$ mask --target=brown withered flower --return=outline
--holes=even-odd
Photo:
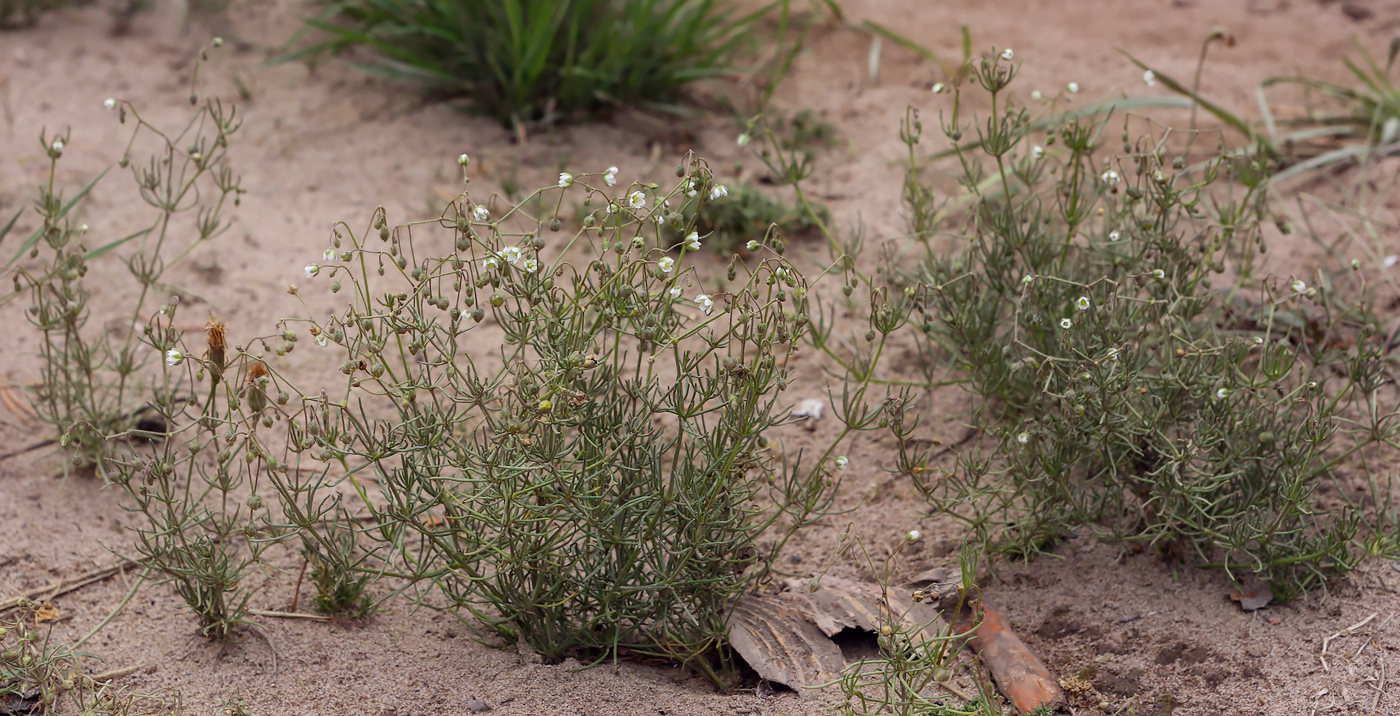
[[[208,347],[207,356],[210,363],[210,371],[213,378],[216,382],[222,379],[227,363],[226,351],[227,347],[225,329],[227,322],[218,321],[211,315],[205,327]]]

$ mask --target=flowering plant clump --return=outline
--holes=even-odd
[[[671,657],[720,682],[732,679],[734,664],[725,648],[728,612],[740,596],[768,578],[774,558],[792,532],[826,512],[836,485],[829,460],[800,469],[767,452],[764,431],[785,421],[789,356],[809,325],[802,275],[777,254],[731,268],[723,288],[696,275],[684,247],[665,240],[668,230],[699,237],[669,205],[692,186],[717,187],[702,161],[688,160],[674,189],[635,185],[611,197],[617,172],[568,175],[481,223],[474,198],[465,192],[432,225],[449,237],[447,254],[426,256],[411,245],[407,228],[392,229],[381,209],[362,233],[337,224],[331,241],[342,262],[319,266],[319,280],[343,281],[352,301],[329,319],[285,319],[275,335],[310,334],[327,338],[346,378],[337,391],[301,392],[302,409],[288,414],[288,465],[346,464],[380,481],[384,500],[372,500],[382,574],[437,587],[449,605],[504,639],[522,639],[550,660],[579,649],[628,650]],[[287,525],[311,534],[328,510],[320,499],[332,481],[294,479],[298,472],[271,470],[266,481],[281,498]],[[576,191],[601,204],[569,235],[555,216],[533,214],[531,207],[557,206]],[[464,347],[483,340],[504,346],[499,356],[468,353]],[[335,538],[312,538],[331,559]],[[782,516],[782,527],[759,543]]]
[[[1260,280],[1254,262],[1262,250],[1262,225],[1270,216],[1266,160],[1221,152],[1199,160],[1195,171],[1164,142],[1123,136],[1123,154],[1107,159],[1095,138],[1107,133],[1109,119],[1067,115],[1033,124],[1021,108],[1006,108],[1007,88],[1017,73],[1004,54],[971,68],[969,82],[991,93],[994,117],[965,125],[954,100],[944,130],[952,139],[977,131],[976,143],[956,146],[968,189],[969,234],[960,252],[925,251],[925,266],[916,272],[890,267],[919,305],[925,356],[945,351],[981,402],[978,425],[1002,441],[1000,463],[968,454],[940,479],[927,470],[929,453],[901,449],[901,463],[935,504],[966,520],[980,538],[1004,551],[1027,555],[1045,548],[1072,526],[1088,525],[1113,541],[1147,544],[1166,556],[1271,580],[1275,594],[1284,599],[1352,567],[1366,550],[1359,538],[1359,513],[1349,507],[1325,516],[1313,506],[1312,490],[1320,481],[1337,478],[1337,461],[1363,447],[1394,439],[1390,413],[1377,410],[1385,362],[1369,291],[1350,269],[1315,289],[1302,280]],[[913,235],[924,239],[949,230],[913,160],[922,125],[912,109],[904,127],[912,161],[905,194]],[[906,437],[910,429],[894,420],[892,429]]]

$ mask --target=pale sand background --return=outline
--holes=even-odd
[[[463,150],[473,155],[474,196],[483,196],[518,162],[522,184],[550,183],[560,167],[592,172],[617,164],[624,179],[667,181],[680,151],[694,146],[723,177],[736,175],[735,125],[713,116],[691,136],[655,130],[637,119],[562,129],[519,146],[497,124],[417,101],[412,88],[379,82],[332,60],[312,74],[301,64],[267,68],[259,63],[294,30],[305,9],[290,0],[234,0],[231,31],[249,44],[225,46],[203,71],[209,93],[235,102],[237,81],[250,91],[231,156],[248,189],[234,227],[174,278],[211,299],[186,318],[213,310],[245,334],[268,332],[274,319],[300,310],[283,291],[324,248],[333,221],[363,226],[377,203],[397,222],[425,217],[459,189],[454,159]],[[1317,659],[1323,638],[1378,611],[1372,627],[1399,610],[1400,571],[1376,560],[1322,594],[1248,615],[1226,599],[1229,584],[1220,573],[1172,570],[1147,555],[1118,559],[1116,550],[1080,539],[1059,546],[1060,558],[999,567],[984,587],[1058,676],[1091,668],[1106,701],[1139,714],[1400,714],[1400,691],[1389,686],[1400,663],[1400,620],[1392,620],[1353,662],[1363,636],[1334,641],[1329,673]],[[154,670],[127,680],[138,689],[178,686],[189,714],[213,714],[229,692],[246,696],[255,714],[357,714],[410,716],[464,713],[467,699],[483,699],[500,714],[815,714],[838,702],[836,696],[722,694],[678,669],[629,663],[578,671],[576,662],[554,665],[476,643],[450,618],[396,602],[363,629],[281,620],[265,622],[279,657],[275,675],[267,643],[257,637],[225,649],[196,639],[194,622],[167,587],[148,588],[88,647],[116,667],[152,661]],[[1034,88],[1049,94],[1076,80],[1086,103],[1117,92],[1145,93],[1139,72],[1114,50],[1120,46],[1178,76],[1190,76],[1202,38],[1216,25],[1234,33],[1236,46],[1212,51],[1202,88],[1221,103],[1252,113],[1254,87],[1265,77],[1303,72],[1324,79],[1348,80],[1341,58],[1355,55],[1354,39],[1379,58],[1400,22],[1400,2],[1113,0],[1054,3],[1028,1],[941,3],[925,0],[845,1],[847,18],[884,22],[954,59],[961,23],[970,26],[977,51],[1012,46],[1025,69],[1014,90],[1024,102]],[[129,99],[164,127],[188,117],[188,83],[200,32],[181,33],[166,2],[158,15],[139,18],[130,37],[110,38],[105,8],[48,16],[37,29],[0,35],[0,210],[7,218],[48,171],[35,139],[40,128],[74,128],[60,178],[75,188],[118,156],[129,131],[100,106],[107,96]],[[947,102],[928,93],[937,68],[887,44],[878,84],[867,78],[868,36],[833,28],[818,30],[777,96],[780,107],[821,111],[840,131],[841,146],[822,155],[812,188],[845,228],[862,221],[871,243],[901,233],[898,123],[909,103],[922,108],[932,147],[936,112]],[[130,516],[92,480],[50,478],[51,455],[38,453],[0,464],[0,596],[110,564]],[[890,445],[872,437],[852,443],[844,505],[860,508],[801,535],[791,550],[797,570],[824,564],[844,524],[877,548],[918,527],[927,537],[900,561],[910,571],[950,562],[956,549],[950,525],[928,517],[913,489],[885,477]],[[72,640],[89,630],[126,591],[122,578],[55,600],[69,618],[54,627],[54,638]],[[94,192],[85,215],[96,235],[114,238],[137,217],[127,177],[112,176]],[[34,340],[14,304],[2,310],[4,373],[18,382],[35,379]],[[1271,265],[1280,275],[1312,273],[1316,253],[1308,243],[1272,235]],[[0,439],[7,448],[36,441],[39,429],[0,411]],[[257,597],[254,606],[276,610],[290,604],[293,578],[282,576]],[[814,361],[803,364],[793,398],[825,395]],[[834,432],[828,420],[813,435],[796,430],[785,438],[796,449]],[[936,395],[931,413],[954,412],[965,398],[950,390]],[[926,433],[949,442],[961,436],[960,426],[934,421]],[[822,259],[824,248],[812,240],[794,246],[798,258]],[[333,308],[328,291],[303,291],[315,311]],[[833,574],[870,576],[854,559],[842,559]],[[315,355],[302,349],[285,366],[307,371]],[[282,552],[273,558],[294,576],[300,561]],[[1389,229],[1383,253],[1400,252],[1400,240]],[[95,268],[97,302],[121,298],[103,290]],[[1382,659],[1386,691],[1376,702]],[[1396,198],[1381,197],[1386,217]]]

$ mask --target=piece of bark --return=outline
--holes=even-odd
[[[967,644],[981,657],[999,690],[1012,703],[1018,714],[1025,714],[1040,706],[1047,706],[1053,709],[1064,703],[1064,693],[1043,664],[1013,632],[1009,622],[1000,610],[982,601],[977,605],[981,615],[980,623],[976,623],[974,635]],[[966,610],[958,622],[958,632],[966,632],[974,627],[971,610]]]
[[[817,686],[836,679],[845,665],[840,649],[792,603],[779,597],[751,595],[739,601],[728,619],[731,645],[762,678],[789,686],[802,695],[807,695],[807,687]]]
[[[919,627],[923,629],[925,639],[933,639],[946,632],[947,625],[933,605],[915,602],[912,597],[915,587],[892,588],[885,593],[878,585],[830,576],[820,579],[821,588],[814,592],[796,580],[789,580],[781,597],[794,602],[827,636],[832,636],[847,628],[854,628],[878,634],[881,625],[896,618],[906,628]]]

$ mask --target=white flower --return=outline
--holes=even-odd
[[[1116,362],[1119,358],[1119,349],[1115,347],[1109,349],[1107,356],[1110,360]]]
[[[675,260],[668,256],[664,256],[657,260],[657,268],[664,273],[670,273],[674,268],[675,264]]]
[[[628,197],[628,203],[631,208],[636,209],[641,209],[646,206],[647,198],[644,192],[640,191],[633,191]]]
[[[1155,86],[1156,77],[1154,73],[1150,68],[1143,73],[1142,78],[1145,85],[1150,87]]]
[[[909,531],[906,535],[906,541],[912,543],[918,541],[921,537],[921,532],[916,529]],[[1006,52],[1010,52],[1009,50]]]
[[[672,299],[679,299],[681,295],[682,291],[680,287],[674,287],[669,290],[669,294]]]
[[[528,273],[535,273],[538,268],[538,261],[534,256],[523,260],[521,267]]]
[[[325,348],[328,342],[326,337],[324,333],[319,333],[313,338],[319,348]]]
[[[741,133],[737,139],[737,145],[740,147],[745,147],[751,142],[751,138],[749,134],[745,133]]]
[[[1042,146],[1036,145],[1032,147],[1031,153],[1031,157],[1035,160],[1040,160],[1044,155],[1045,151]]]
[[[1016,438],[1018,443],[1023,445],[1029,443],[1029,434],[1026,432],[1020,432]]]
[[[313,263],[305,265],[304,272],[307,277],[310,278],[317,276],[322,268],[319,265]]]
[[[79,233],[86,234],[89,230],[89,225],[85,223],[80,226]]]
[[[573,185],[574,181],[574,178],[572,174],[565,172],[561,172],[559,175],[558,186],[561,188],[567,188]]]
[[[1067,89],[1071,94],[1075,94],[1079,92],[1080,88],[1079,83],[1072,81],[1067,84]]]
[[[755,240],[749,240],[745,245],[747,250],[752,252],[757,251],[760,247],[759,242]]]
[[[1059,321],[1060,328],[1065,329],[1069,329],[1073,327],[1073,322],[1068,318],[1064,318]]]
[[[334,248],[328,248],[323,251],[322,257],[323,261],[328,262],[336,260],[337,253]]]
[[[692,231],[686,238],[684,244],[686,249],[690,251],[697,251],[701,248],[701,244],[698,232]]]
[[[1122,180],[1120,176],[1114,169],[1109,169],[1102,174],[1101,178],[1103,182],[1109,186],[1113,186],[1117,184]]]
[[[1012,60],[1014,56],[1014,52],[1011,48],[1007,48],[1002,52],[1000,56],[1002,60],[1008,61]]]
[[[1222,400],[1228,397],[1228,390],[1224,388],[1219,388],[1215,393],[1215,398],[1218,400]]]
[[[1023,277],[1021,281],[1023,285],[1029,285],[1035,281],[1034,276],[1028,274]]]
[[[1301,280],[1294,280],[1291,285],[1292,290],[1296,293],[1305,293],[1307,289],[1305,282]]]
[[[499,268],[499,259],[495,256],[489,256],[482,261],[482,270],[489,270]]]
[[[717,185],[711,189],[709,197],[711,201],[713,201],[723,197],[727,197],[729,193],[728,189],[723,185]]]
[[[1254,345],[1261,345],[1264,343],[1264,339],[1256,335],[1253,339]]]
[[[1038,102],[1042,101],[1043,94],[1038,90],[1033,90],[1030,96],[1032,100]]]
[[[610,202],[607,207],[607,213],[612,214],[617,212],[618,208],[617,204]]]
[[[711,297],[704,294],[699,294],[693,301],[708,315],[712,312],[714,303]]]
[[[166,361],[169,366],[178,366],[185,360],[186,356],[180,351],[176,349],[171,349],[166,352]]]
[[[513,265],[518,265],[523,256],[520,248],[516,246],[508,246],[502,248],[500,255],[505,261]]]
[[[1155,278],[1160,279],[1165,279],[1166,277],[1165,272],[1161,269],[1154,269],[1151,273]]]
[[[470,159],[469,154],[463,153],[459,155],[457,160],[459,165],[465,167],[470,163]]]
[[[618,172],[618,168],[615,166],[610,166],[603,176],[605,183],[609,186],[615,186],[616,182],[616,176]]]
[[[945,87],[943,82],[938,82],[933,85],[931,89],[933,94],[939,94],[943,92]]]
[[[837,470],[843,470],[848,466],[849,461],[846,455],[841,455],[834,458],[833,463]]]
[[[1108,235],[1108,240],[1111,242],[1117,242],[1120,238],[1120,232],[1115,230],[1116,231],[1111,231]]]
[[[696,182],[694,180],[688,181],[687,196],[691,197],[695,197],[698,193]]]
[[[108,98],[103,102],[104,107],[109,110],[115,109],[117,103],[114,98]]]
[[[476,205],[472,211],[473,218],[477,221],[482,222],[488,221],[490,218],[490,213],[486,206]]]
[[[1086,296],[1080,296],[1076,302],[1076,308],[1081,311],[1088,310],[1091,306],[1091,300]]]
[[[1383,266],[1386,268],[1390,268],[1395,266],[1397,262],[1400,262],[1400,256],[1395,255],[1387,255],[1383,260]]]

